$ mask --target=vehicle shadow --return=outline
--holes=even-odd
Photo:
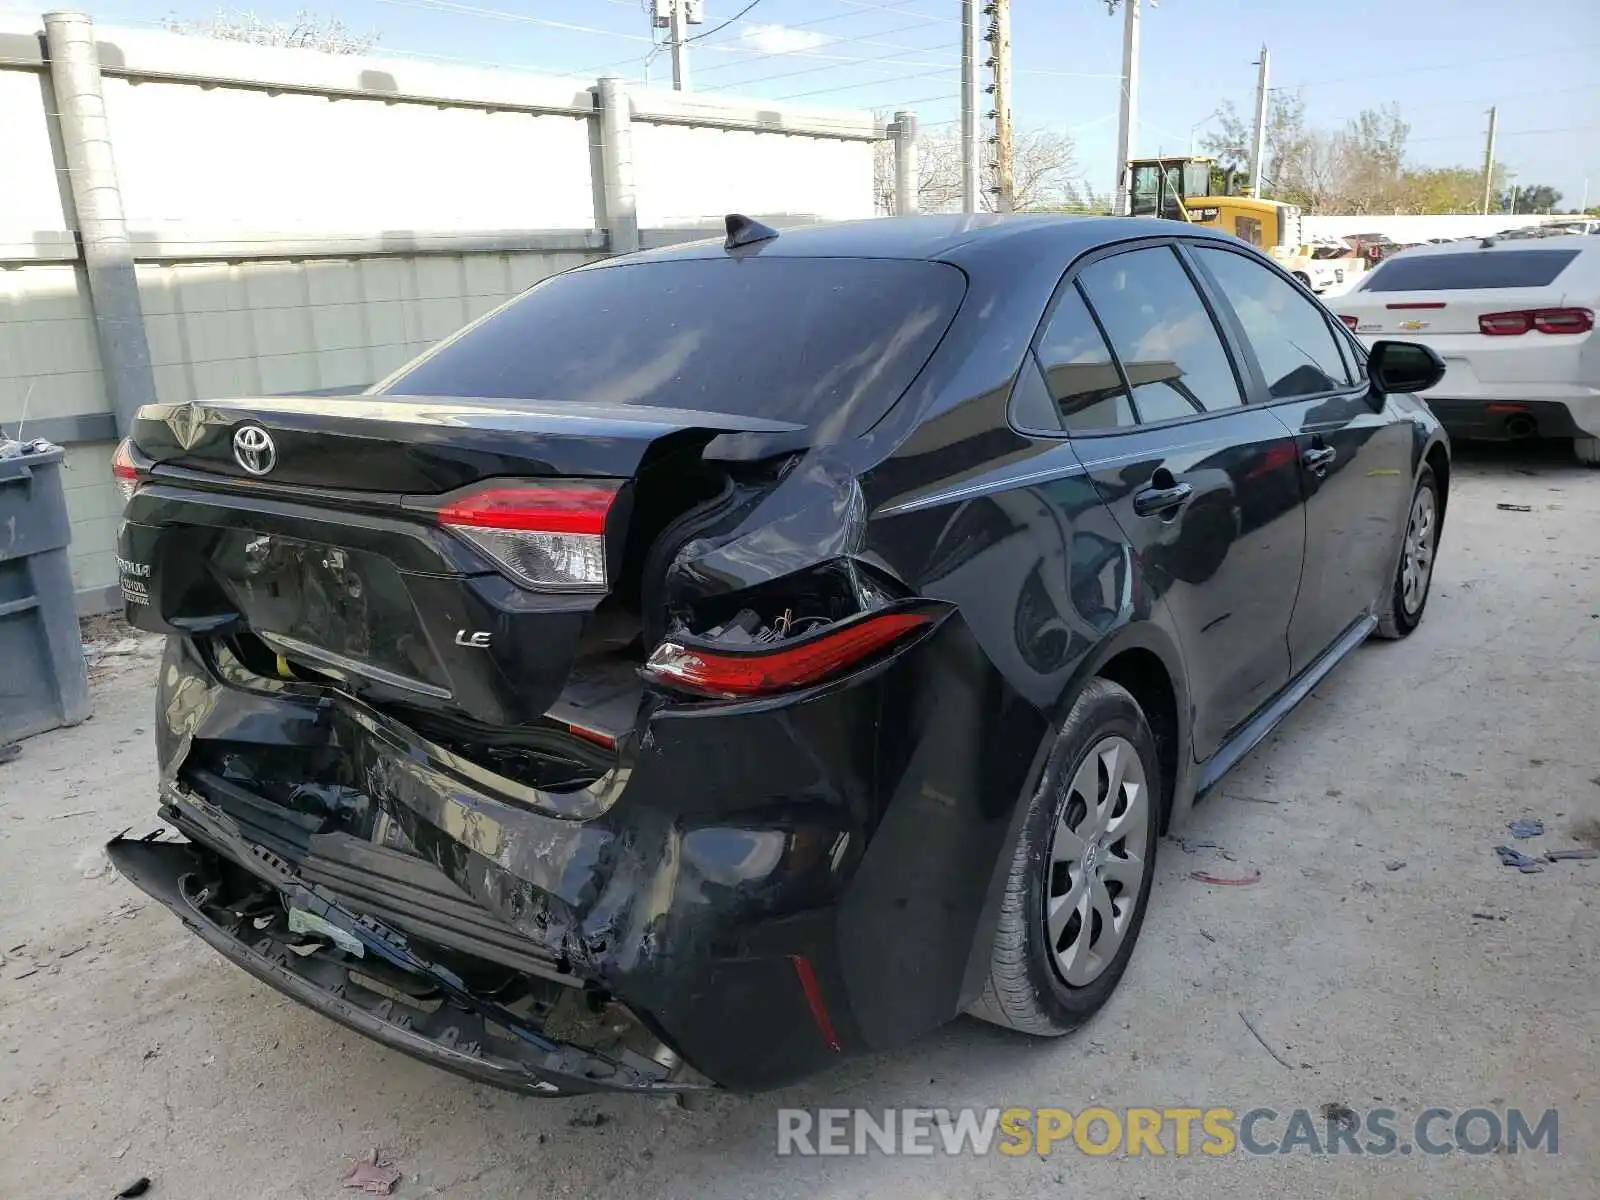
[[[1584,477],[1593,473],[1593,469],[1576,460],[1570,439],[1529,439],[1505,442],[1453,440],[1451,448],[1455,468],[1481,476],[1508,475],[1540,476],[1556,474]]]

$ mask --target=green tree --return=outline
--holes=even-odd
[[[1548,185],[1536,184],[1518,187],[1514,192],[1502,189],[1497,198],[1497,208],[1502,211],[1511,211],[1514,201],[1516,212],[1538,213],[1548,213],[1554,211],[1562,197],[1562,192]]]

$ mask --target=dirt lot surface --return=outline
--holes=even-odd
[[[678,1197],[1017,1196],[1594,1197],[1600,1190],[1600,972],[1597,968],[1600,861],[1559,862],[1531,875],[1500,865],[1493,851],[1513,817],[1542,816],[1550,831],[1519,846],[1535,851],[1600,842],[1600,478],[1557,457],[1476,454],[1459,464],[1429,616],[1410,641],[1365,646],[1199,809],[1184,834],[1227,850],[1163,843],[1146,931],[1121,990],[1089,1028],[1045,1045],[964,1019],[900,1052],[853,1062],[782,1094],[713,1098],[697,1109],[636,1098],[535,1102],[469,1084],[382,1049],[278,996],[217,956],[107,868],[99,846],[117,830],[153,828],[152,646],[96,660],[95,716],[87,725],[30,739],[0,778],[0,1197],[105,1197],[142,1175],[156,1198],[337,1197],[348,1165],[375,1146],[404,1170],[399,1197],[673,1196]],[[1075,1110],[1089,1106],[1393,1107],[1407,1120],[1429,1106],[1559,1109],[1559,1154],[1091,1158],[1068,1146],[1045,1158],[775,1158],[777,1107],[1057,1105]],[[1192,870],[1262,874],[1255,887],[1211,887],[1189,878]],[[1243,1011],[1287,1068],[1244,1026]]]

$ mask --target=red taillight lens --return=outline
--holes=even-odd
[[[1339,319],[1347,326],[1352,332],[1356,330],[1359,324],[1359,318],[1353,315],[1340,315]]]
[[[496,484],[450,501],[436,511],[439,523],[481,550],[515,580],[531,588],[553,590],[605,590],[607,585],[605,527],[618,484],[564,483]]]
[[[1588,309],[1578,308],[1563,308],[1559,309],[1536,310],[1533,314],[1534,329],[1549,334],[1578,334],[1590,331],[1594,328],[1594,312]]]
[[[1594,314],[1592,310],[1581,308],[1555,308],[1550,309],[1514,311],[1481,315],[1479,319],[1480,333],[1491,336],[1510,336],[1524,334],[1531,330],[1554,335],[1583,334],[1594,328]]]
[[[1479,315],[1479,333],[1489,336],[1512,336],[1524,334],[1532,328],[1532,313],[1519,311]]]
[[[112,460],[111,467],[114,480],[122,495],[125,504],[129,501],[144,480],[144,476],[134,462],[131,451],[130,440],[125,438],[118,444]]]
[[[934,618],[922,612],[885,612],[851,619],[802,638],[757,650],[723,651],[665,641],[652,653],[644,673],[655,681],[690,692],[729,699],[767,695],[813,684],[841,671],[916,630],[927,627]]]

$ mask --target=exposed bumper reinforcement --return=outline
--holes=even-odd
[[[252,944],[202,911],[204,863],[198,847],[189,843],[118,837],[107,844],[108,857],[129,881],[166,907],[215,950],[263,982],[340,1023],[402,1053],[469,1078],[517,1092],[545,1096],[612,1091],[671,1093],[701,1089],[702,1085],[652,1076],[656,1064],[641,1059],[637,1066],[603,1057],[578,1047],[551,1042],[529,1030],[504,1027],[477,1012],[447,1000],[428,1013],[361,987],[347,967],[327,956],[298,957],[268,937]],[[357,929],[361,922],[341,913]]]

